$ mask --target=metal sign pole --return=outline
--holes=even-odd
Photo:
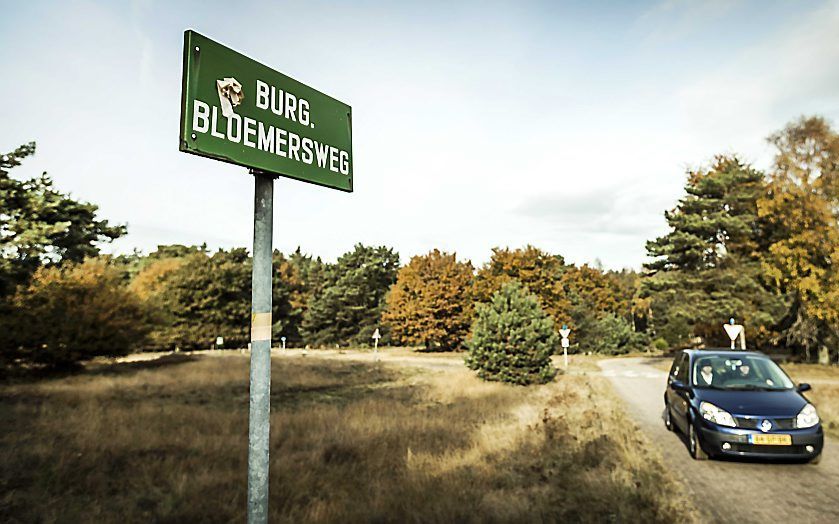
[[[248,167],[255,180],[254,233],[253,252],[248,470],[248,523],[265,523],[268,519],[269,435],[272,304],[272,229],[273,179],[282,176],[353,193],[352,110],[350,106],[194,31],[186,30],[184,34],[179,151]],[[272,105],[276,94],[288,101],[283,112],[278,113]],[[309,147],[318,154],[316,159],[302,160],[297,156],[302,143],[303,159]],[[307,355],[308,345],[301,354]]]
[[[251,338],[249,430],[248,451],[248,524],[262,524],[268,522],[270,394],[271,360],[272,260],[273,193],[274,175],[252,170],[255,181],[254,229],[253,252]]]

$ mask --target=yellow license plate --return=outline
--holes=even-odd
[[[785,434],[768,434],[766,435],[750,435],[749,440],[751,444],[762,445],[782,445],[787,446],[792,445],[792,440],[791,435]]]

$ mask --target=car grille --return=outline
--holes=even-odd
[[[773,426],[770,431],[795,429],[795,418],[743,417],[735,417],[737,425],[737,427],[747,429],[758,429],[761,422],[766,419],[771,421]]]
[[[774,445],[757,445],[734,443],[732,445],[732,451],[747,453],[758,453],[780,455],[800,455],[806,453],[805,447],[801,445],[780,446]]]

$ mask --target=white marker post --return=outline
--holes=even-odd
[[[375,361],[379,362],[378,349],[378,344],[379,340],[381,337],[381,335],[378,328],[376,328],[372,336],[374,340],[374,347]]]
[[[568,337],[571,331],[567,326],[568,325],[563,325],[561,331],[560,329],[560,334],[562,338],[561,343],[563,349],[564,357],[564,365],[566,371],[568,368],[568,363],[567,350],[570,345]]]
[[[283,336],[281,338],[281,344],[282,350],[285,350],[286,348],[286,338],[287,337]]]
[[[724,328],[731,341],[731,350],[736,349],[735,345],[735,341],[739,336],[740,340],[741,349],[746,351],[745,337],[744,330],[744,326],[739,324],[735,324],[734,318],[730,318],[729,323],[723,325]]]

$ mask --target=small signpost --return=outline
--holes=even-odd
[[[735,324],[734,318],[730,318],[729,323],[723,325],[724,328],[731,341],[731,349],[736,349],[735,345],[735,341],[739,336],[740,340],[740,345],[742,350],[746,349],[745,337],[744,330],[744,326],[740,324]]]
[[[281,338],[281,344],[282,350],[285,350],[286,348],[286,338],[287,337],[283,336]]]
[[[378,343],[381,336],[380,332],[378,328],[376,328],[372,336],[374,340],[374,347],[375,361],[379,362],[378,351]]]
[[[223,337],[219,336],[216,339],[216,349],[222,349],[224,345],[224,341]]]
[[[273,195],[274,179],[282,176],[348,192],[353,190],[351,107],[339,101],[191,30],[186,30],[184,37],[179,150],[185,152],[248,167],[255,181],[252,292],[249,431],[248,448],[248,523],[265,523],[268,519],[270,379],[271,349]]]
[[[564,366],[567,371],[568,368],[568,363],[567,350],[570,344],[568,337],[571,331],[567,326],[568,325],[563,325],[561,330],[559,331],[562,338],[561,345],[563,349],[564,359]]]

